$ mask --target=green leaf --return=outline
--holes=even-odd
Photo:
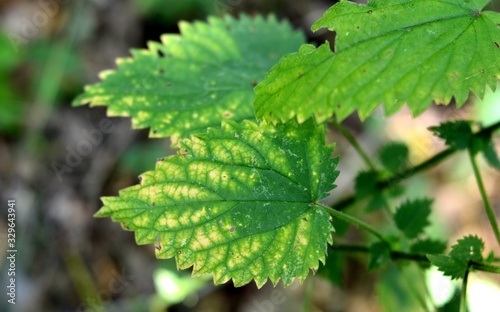
[[[409,155],[409,150],[406,144],[398,142],[390,142],[382,147],[379,153],[379,157],[381,161],[385,168],[391,172],[397,172],[403,168],[407,164]]]
[[[448,104],[454,96],[459,107],[466,101],[470,89],[482,99],[487,85],[494,90],[500,73],[500,32],[497,26],[500,22],[500,14],[481,10],[489,2],[485,0],[470,1],[412,0],[379,0],[363,5],[345,1],[335,4],[311,27],[315,31],[324,27],[336,32],[334,54],[330,49],[330,45],[326,43],[317,48],[311,45],[303,45],[298,52],[282,58],[278,65],[271,70],[264,81],[256,89],[255,111],[258,118],[287,121],[295,116],[300,122],[314,115],[319,123],[335,114],[338,120],[343,120],[356,109],[363,120],[381,103],[387,115],[395,113],[406,103],[416,116],[428,108],[432,101]]]
[[[438,267],[439,271],[442,271],[444,275],[449,276],[453,279],[458,279],[463,278],[465,273],[467,269],[467,262],[460,261],[454,258],[448,256],[442,255],[427,255],[427,258],[431,261],[432,265]]]
[[[432,264],[438,267],[439,270],[453,279],[463,278],[464,274],[468,268],[469,261],[474,261],[478,262],[483,260],[482,253],[484,249],[484,242],[479,237],[470,235],[458,240],[457,244],[453,245],[451,250],[448,256],[442,255],[426,255]]]
[[[426,199],[419,200],[407,201],[397,208],[394,218],[396,224],[399,230],[403,232],[405,236],[411,239],[416,238],[419,234],[423,233],[424,228],[430,224],[428,218],[431,212],[432,200]]]
[[[458,121],[448,122],[443,123],[438,126],[429,127],[429,130],[433,132],[433,134],[445,140],[446,145],[452,148],[460,150],[467,149],[470,145],[472,141],[473,137],[473,133],[471,128],[471,124],[469,121],[459,120]]]
[[[378,180],[378,172],[369,171],[363,172],[359,172],[355,179],[355,196],[360,199],[371,196],[371,197],[365,209],[370,212],[383,208],[386,203],[383,193],[379,190],[377,186]]]
[[[484,249],[484,242],[479,237],[470,235],[458,240],[457,244],[453,245],[449,255],[454,258],[461,261],[482,261],[482,253]]]
[[[287,286],[296,277],[303,281],[311,269],[317,269],[320,261],[324,262],[327,243],[332,243],[330,215],[315,203],[328,195],[338,174],[336,170],[338,158],[331,158],[333,146],[325,147],[324,128],[310,121],[298,126],[295,121],[282,125],[255,124],[246,120],[240,124],[233,121],[224,121],[221,130],[209,128],[208,133],[180,141],[179,154],[158,162],[155,170],[142,174],[141,184],[121,191],[119,197],[103,197],[104,206],[95,216],[100,217],[108,216],[135,232],[137,244],[157,244],[157,258],[175,258],[180,270],[193,266],[193,275],[212,274],[216,285],[232,279],[236,286],[244,285],[254,279],[260,288],[269,278],[275,285],[281,278]]]
[[[410,251],[411,253],[438,255],[444,253],[448,243],[444,242],[430,239],[419,239],[410,246]],[[420,267],[426,269],[430,267],[430,264],[426,263],[419,263]]]
[[[364,172],[359,172],[355,179],[355,193],[356,197],[361,198],[372,195],[376,194],[379,192],[377,188],[378,176],[377,172],[369,171]]]
[[[169,34],[162,36],[162,43],[150,42],[148,50],[132,50],[133,58],[117,59],[118,69],[101,73],[102,83],[86,86],[85,93],[75,99],[74,104],[107,105],[109,116],[131,116],[133,128],[151,128],[150,135],[154,137],[163,137],[172,136],[172,142],[194,133],[202,133],[210,126],[219,126],[223,119],[241,120],[254,118],[252,103],[255,96],[253,88],[279,59],[281,55],[296,50],[304,40],[302,33],[293,31],[288,23],[277,21],[275,17],[265,18],[258,16],[253,20],[243,14],[238,21],[228,16],[223,19],[209,18],[208,23],[198,22],[191,24],[184,22],[179,23],[181,35]]]
[[[483,148],[482,151],[484,157],[489,165],[494,168],[500,170],[500,160],[496,151],[493,142],[490,137],[488,142],[485,143]]]

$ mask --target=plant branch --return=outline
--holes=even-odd
[[[487,272],[491,273],[500,274],[500,266],[493,265],[489,264],[472,261],[471,264],[471,268],[475,270]]]
[[[410,253],[399,251],[390,250],[390,255],[392,260],[405,260],[414,261],[423,264],[431,264],[430,262],[424,254]],[[350,252],[370,253],[369,247],[360,245],[353,245],[337,244],[339,245],[334,245],[329,248],[332,250]]]
[[[484,185],[475,157],[471,148],[469,148],[469,153],[470,159],[473,169],[477,184],[480,191],[481,195],[489,221],[498,243],[500,246],[500,232],[494,211],[489,201]]]
[[[320,207],[321,207],[327,211],[330,215],[337,218],[341,220],[355,225],[369,232],[378,238],[383,242],[390,246],[390,245],[383,236],[383,235],[374,228],[368,224],[354,217],[344,213],[340,211],[335,210],[327,206],[319,204],[315,204]]]
[[[409,168],[388,178],[378,181],[377,185],[377,189],[381,191],[390,187],[421,172],[433,167],[437,165],[459,150],[452,148],[448,148],[420,164]],[[352,195],[343,199],[330,207],[336,210],[342,210],[354,204],[358,200],[362,198]],[[500,121],[499,121],[473,134],[474,137],[482,137],[491,135],[495,130],[500,129]]]
[[[355,137],[344,127],[338,122],[334,120],[332,120],[332,124],[338,129],[347,140],[354,148],[356,150],[370,170],[375,171],[376,171],[376,168],[368,156],[357,141]]]
[[[425,254],[405,252],[401,251],[390,250],[390,256],[392,260],[405,260],[417,262],[417,263],[430,265],[431,263],[428,259]],[[334,251],[347,252],[370,253],[370,250],[368,246],[348,244],[333,244],[335,245],[329,246],[329,250]],[[470,264],[470,269],[491,273],[500,274],[500,266],[493,265],[479,262],[471,261]]]

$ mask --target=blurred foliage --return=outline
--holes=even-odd
[[[21,96],[16,93],[11,82],[12,81],[13,71],[20,62],[22,58],[21,53],[16,53],[14,49],[12,48],[10,40],[5,34],[0,33],[0,113],[0,132],[5,132],[10,134],[16,131],[20,126],[22,121],[24,106],[21,100]]]

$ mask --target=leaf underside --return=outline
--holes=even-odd
[[[103,197],[104,207],[95,215],[99,217],[109,216],[127,229],[135,231],[137,244],[156,244],[156,254],[158,258],[175,258],[179,268],[184,269],[193,266],[193,275],[212,274],[216,284],[224,283],[231,279],[237,287],[246,284],[253,279],[260,288],[269,278],[275,285],[281,278],[287,286],[297,277],[302,281],[308,274],[310,269],[317,269],[320,261],[324,262],[327,244],[332,242],[330,216],[315,203],[328,195],[338,174],[336,170],[338,158],[331,158],[333,146],[325,147],[324,129],[310,121],[298,126],[296,122],[275,126],[265,124],[257,125],[247,120],[240,124],[233,121],[224,121],[221,130],[209,128],[208,133],[179,141],[179,154],[159,161],[155,170],[141,175],[141,184],[121,191],[119,197]]]
[[[210,126],[220,126],[222,119],[242,120],[254,118],[252,103],[255,97],[254,87],[283,54],[295,51],[304,41],[303,34],[292,30],[291,26],[285,22],[278,22],[275,17],[264,18],[259,16],[253,19],[243,15],[237,20],[228,16],[223,19],[213,17],[208,19],[208,23],[198,22],[191,24],[184,22],[179,23],[181,35],[167,34],[162,36],[162,43],[149,42],[149,49],[132,50],[133,58],[117,59],[117,71],[105,71],[100,74],[102,82],[85,87],[85,92],[74,100],[74,104],[107,105],[109,116],[131,116],[133,128],[150,128],[150,137],[172,137],[173,145],[180,139],[194,133],[202,133]]]
[[[254,104],[257,118],[285,121],[295,117],[300,122],[314,116],[318,122],[322,122],[334,114],[338,120],[343,120],[356,109],[361,119],[367,118],[378,105],[382,104],[387,116],[393,114],[406,103],[415,116],[427,109],[432,101],[447,105],[454,96],[458,106],[463,104],[471,90],[482,99],[487,85],[494,90],[500,73],[500,14],[493,12],[480,12],[488,0],[467,1],[463,0],[379,0],[363,5],[342,1],[332,7],[311,27],[314,31],[325,27],[336,32],[334,54],[327,43],[316,48],[311,45],[303,45],[298,52],[284,57],[269,73],[264,81],[256,87],[257,97]]]

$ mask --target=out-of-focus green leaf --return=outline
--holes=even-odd
[[[392,172],[397,172],[403,168],[407,164],[409,155],[409,150],[406,144],[399,142],[390,142],[382,147],[379,153],[379,157],[382,163],[386,169]]]
[[[432,200],[426,199],[416,199],[418,200],[407,201],[398,207],[394,216],[395,222],[399,230],[405,234],[405,236],[411,239],[416,238],[419,234],[423,233],[424,228],[430,224],[428,219],[431,211]]]

